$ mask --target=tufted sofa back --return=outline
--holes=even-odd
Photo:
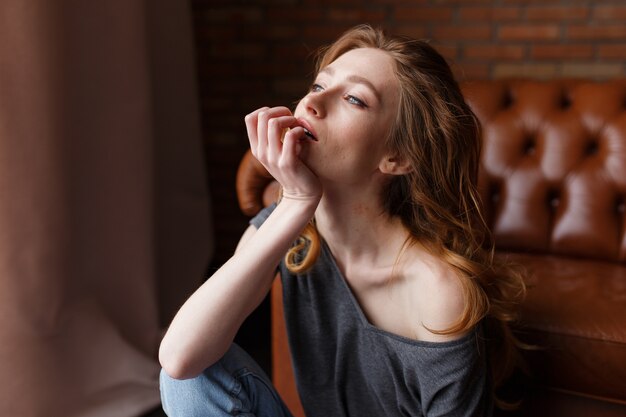
[[[483,130],[483,149],[479,185],[487,219],[499,249],[565,255],[626,263],[626,79],[601,83],[579,80],[533,81],[529,80],[469,81],[462,85],[464,95],[481,122]],[[248,152],[238,170],[237,187],[241,208],[247,215],[253,215],[274,199],[277,193],[277,185],[261,165]]]
[[[468,82],[462,86],[465,97],[482,123],[484,141],[479,184],[488,222],[500,249],[550,253],[622,262],[626,262],[626,80],[599,83],[573,80],[565,80],[544,82],[523,80],[509,81]]]

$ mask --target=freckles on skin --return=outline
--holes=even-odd
[[[358,203],[353,206],[352,210],[354,214],[358,216],[362,216],[368,214],[369,210],[369,207],[362,203]]]
[[[311,124],[317,134],[319,142],[310,144],[304,141],[303,155],[316,174],[331,180],[345,181],[349,183],[369,181],[378,171],[378,167],[386,152],[386,141],[396,114],[399,96],[398,91],[398,81],[395,74],[393,58],[384,51],[370,48],[362,48],[349,51],[339,57],[326,68],[333,68],[318,76],[315,82],[315,87],[296,107],[296,117],[301,117]],[[366,107],[355,105],[355,97],[365,102]],[[366,80],[366,85],[354,80]],[[376,89],[373,94],[371,88]]]

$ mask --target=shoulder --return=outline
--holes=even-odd
[[[463,315],[466,307],[465,294],[461,280],[465,278],[459,272],[446,262],[431,255],[422,254],[420,263],[415,265],[414,276],[414,289],[413,296],[416,302],[418,320],[415,324],[415,332],[420,340],[439,342],[454,340],[462,337],[468,332],[460,332],[448,334],[438,334],[437,331],[444,331],[454,326]]]

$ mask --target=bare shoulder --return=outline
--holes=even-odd
[[[437,334],[432,331],[441,331],[451,328],[462,317],[466,303],[461,279],[464,279],[458,271],[446,262],[431,255],[422,253],[419,261],[414,265],[416,277],[413,295],[416,300],[416,304],[419,321],[415,324],[415,332],[420,340],[439,342],[454,340],[462,337],[468,332],[461,332],[449,334]]]

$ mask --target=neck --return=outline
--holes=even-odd
[[[400,219],[390,217],[384,210],[378,198],[370,192],[359,193],[355,190],[339,192],[328,191],[325,187],[324,195],[315,214],[317,228],[327,243],[338,263],[346,274],[352,265],[361,265],[367,268],[367,264],[385,265],[393,262],[407,235]]]

